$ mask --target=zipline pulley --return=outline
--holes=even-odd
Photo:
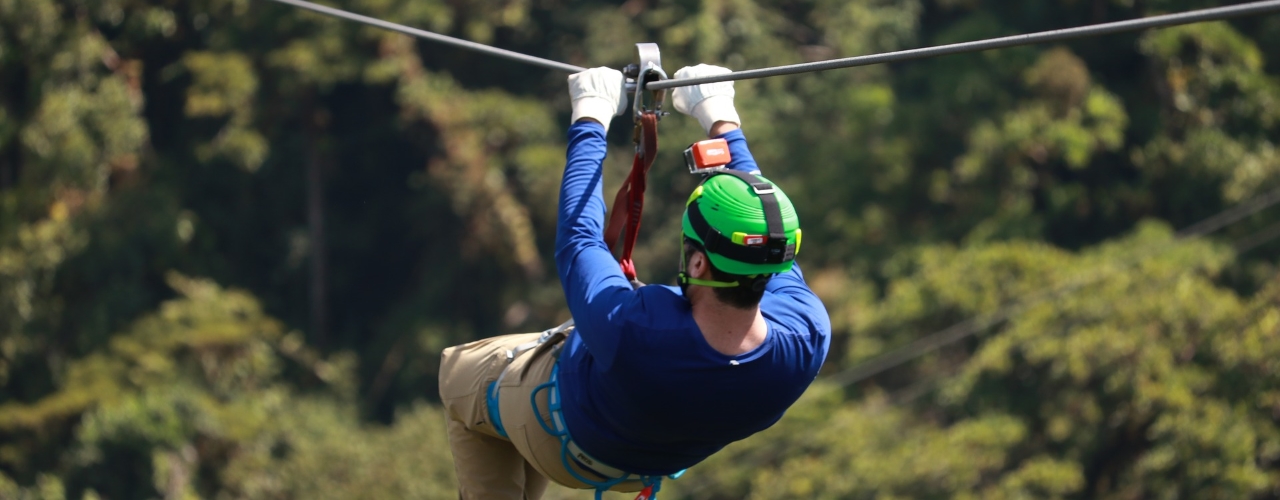
[[[657,124],[662,115],[666,94],[665,90],[646,91],[646,84],[668,79],[666,72],[662,69],[660,50],[655,43],[637,43],[638,63],[629,65],[622,70],[627,80],[627,88],[631,90],[632,105],[635,124],[633,135],[636,151],[631,171],[615,197],[604,236],[610,250],[614,249],[619,237],[623,236],[620,265],[627,279],[636,285],[636,271],[631,257],[638,235],[642,215],[647,173],[656,158],[658,149],[657,138]]]

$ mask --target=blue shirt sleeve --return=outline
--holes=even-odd
[[[741,128],[724,133],[715,138],[725,139],[729,146],[731,158],[728,168],[758,175],[760,174],[760,170],[749,149],[743,132]]]
[[[602,166],[607,148],[604,126],[590,121],[580,121],[569,127],[567,159],[560,193],[555,254],[557,269],[570,311],[575,321],[576,331],[597,363],[606,370],[612,365],[620,346],[623,322],[622,314],[628,302],[636,300],[636,295],[603,239],[606,207],[602,192]]]

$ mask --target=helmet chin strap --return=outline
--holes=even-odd
[[[714,288],[732,288],[741,285],[737,282],[724,282],[720,281],[706,280],[690,277],[686,271],[686,262],[685,245],[681,244],[680,269],[678,276],[678,281],[683,294],[687,296],[687,288],[691,285],[704,286]]]
[[[715,288],[731,288],[740,286],[738,282],[725,282],[699,279],[689,277],[686,273],[682,272],[679,275],[680,282],[684,285],[693,285],[710,287]]]

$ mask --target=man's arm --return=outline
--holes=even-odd
[[[568,149],[560,193],[555,254],[558,272],[570,311],[577,326],[577,332],[597,362],[606,367],[612,364],[620,340],[618,328],[610,323],[620,305],[635,294],[603,240],[605,204],[602,192],[603,163],[606,153],[606,125],[616,113],[624,109],[625,101],[621,99],[622,74],[607,68],[597,68],[570,76],[569,85],[574,107],[573,122],[568,131]]]

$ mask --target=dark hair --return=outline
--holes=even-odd
[[[712,264],[709,258],[707,262],[710,268],[712,280],[723,282],[737,282],[740,286],[723,288],[713,288],[715,296],[718,300],[738,309],[749,309],[758,305],[764,294],[764,286],[753,286],[757,280],[757,278],[723,272]],[[695,251],[706,254],[704,247],[695,240],[685,237],[684,241],[685,265],[687,269],[689,259]]]

